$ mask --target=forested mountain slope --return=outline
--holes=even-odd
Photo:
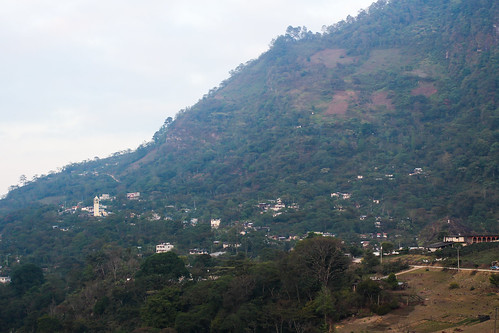
[[[228,79],[202,97],[195,105],[166,120],[150,141],[134,151],[118,152],[111,157],[76,163],[15,187],[0,202],[0,277],[12,276],[11,284],[0,284],[0,332],[248,332],[330,332],[340,319],[371,313],[384,314],[402,304],[414,307],[414,290],[403,297],[390,291],[399,286],[395,275],[380,283],[369,278],[373,274],[387,275],[406,267],[402,261],[379,262],[372,250],[409,247],[439,240],[443,235],[468,232],[499,233],[499,104],[499,3],[494,0],[395,0],[375,2],[369,9],[327,28],[322,34],[291,27],[273,41],[267,52],[233,70]],[[463,248],[463,267],[487,267],[497,253],[497,242]],[[488,305],[493,308],[496,288],[484,283],[472,293],[488,291]],[[455,326],[477,322],[476,305]],[[447,265],[457,265],[453,251],[439,253]],[[157,243],[174,248],[171,252],[154,255]],[[361,265],[354,265],[345,254],[364,257]],[[452,321],[448,315],[442,315],[447,329]]]
[[[195,204],[200,218],[221,217],[224,221],[253,218],[257,201],[281,198],[288,204],[297,203],[301,209],[273,221],[298,232],[314,229],[344,233],[373,231],[373,221],[361,223],[358,216],[383,219],[387,228],[399,232],[413,232],[442,219],[451,219],[471,230],[483,232],[498,232],[499,115],[497,102],[499,63],[499,9],[496,1],[448,1],[400,0],[388,2],[379,1],[357,16],[330,26],[324,34],[312,33],[303,28],[288,28],[286,34],[275,39],[269,50],[258,58],[236,68],[228,79],[190,108],[180,111],[173,121],[169,118],[150,142],[137,150],[101,160],[67,166],[60,172],[44,177],[11,191],[1,203],[3,210],[28,206],[32,203],[57,204],[87,200],[100,193],[120,194],[137,191],[150,196],[149,205],[157,207],[170,205],[193,208]],[[332,193],[349,193],[351,199],[340,204],[330,197]]]

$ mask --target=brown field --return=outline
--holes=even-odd
[[[325,115],[344,115],[348,108],[350,103],[355,101],[357,97],[355,91],[339,91],[333,96],[333,100],[329,104],[325,113]]]
[[[386,91],[379,91],[374,93],[373,93],[371,97],[372,103],[375,106],[384,106],[389,110],[394,110],[395,108],[390,98],[388,98],[388,92]]]
[[[335,68],[338,63],[345,64],[349,64],[355,62],[357,58],[347,56],[345,49],[325,49],[314,54],[310,59],[312,64],[322,64],[329,68]]]
[[[433,83],[429,82],[419,82],[419,86],[411,91],[411,95],[415,96],[419,95],[423,95],[427,97],[429,97],[436,93],[437,93],[437,89],[435,87]]]
[[[422,305],[406,305],[402,304],[400,308],[384,316],[376,316],[349,319],[338,323],[336,332],[342,333],[379,332],[410,332],[419,333],[442,332],[493,332],[495,308],[499,306],[499,296],[496,289],[491,287],[488,279],[490,274],[485,272],[455,271],[444,271],[440,268],[431,270],[420,269],[398,276],[398,280],[407,282],[409,287],[405,290],[396,292],[400,294],[400,298],[415,297],[422,300]],[[477,320],[479,315],[489,315],[491,319],[481,323]],[[452,289],[448,288],[453,281],[458,284],[460,288]]]

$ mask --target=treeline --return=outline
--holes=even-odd
[[[389,292],[398,285],[395,277],[379,282],[367,278],[367,274],[378,268],[379,261],[370,253],[362,265],[352,266],[341,241],[330,237],[314,236],[301,241],[292,252],[269,250],[256,260],[247,259],[243,254],[221,258],[202,255],[182,258],[172,252],[153,255],[141,260],[120,248],[110,248],[87,255],[85,267],[72,266],[69,262],[65,276],[49,274],[44,275],[38,266],[31,264],[18,265],[12,275],[12,284],[0,287],[0,304],[4,310],[0,316],[1,331],[72,332],[117,332],[124,331],[157,332],[161,329],[165,332],[291,332],[301,331],[314,332],[331,331],[338,320],[362,312],[383,314],[398,306],[397,300]]]

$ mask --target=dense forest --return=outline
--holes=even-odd
[[[16,184],[0,202],[0,258],[3,275],[10,275],[13,283],[2,287],[2,330],[39,331],[131,331],[139,327],[170,328],[180,332],[221,331],[311,331],[330,328],[333,322],[366,308],[383,312],[397,303],[385,292],[377,303],[377,295],[390,287],[362,284],[367,274],[384,271],[367,252],[364,265],[352,267],[344,254],[363,255],[361,240],[375,250],[383,241],[404,248],[441,240],[444,235],[458,233],[499,233],[499,106],[499,4],[492,0],[459,1],[443,0],[380,0],[359,14],[327,27],[323,33],[312,33],[304,27],[288,27],[285,33],[272,41],[268,51],[232,70],[229,78],[200,98],[199,102],[165,121],[149,142],[132,151],[118,152],[109,157],[71,164],[53,173]],[[322,242],[331,248],[324,260],[333,265],[323,275],[310,258]],[[156,244],[174,243],[176,254],[153,255]],[[92,215],[94,197],[101,197],[102,215]],[[192,249],[202,253],[226,253],[220,256],[189,255]],[[220,227],[213,228],[210,221],[220,219]],[[326,236],[307,238],[313,232]]]
[[[21,331],[62,332],[130,331],[142,326],[144,332],[171,328],[166,332],[244,332],[248,331],[305,332],[330,331],[334,323],[340,319],[365,310],[383,314],[398,307],[398,298],[389,291],[398,288],[397,278],[393,274],[383,281],[376,281],[366,278],[367,274],[379,269],[385,273],[405,267],[397,262],[380,266],[377,258],[372,255],[366,257],[363,265],[352,268],[341,241],[336,238],[310,235],[289,252],[268,249],[258,260],[249,260],[243,253],[216,259],[207,254],[182,258],[172,251],[149,256],[140,262],[134,254],[111,244],[99,251],[88,254],[84,263],[67,260],[57,274],[48,274],[46,278],[41,268],[31,263],[20,265],[13,270],[11,284],[0,288],[2,309],[0,320],[2,331],[17,329]]]

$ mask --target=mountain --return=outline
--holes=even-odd
[[[240,220],[252,220],[261,225],[271,224],[282,234],[302,233],[312,230],[328,231],[345,235],[383,231],[412,237],[425,227],[448,220],[468,231],[498,233],[499,115],[498,107],[499,39],[499,10],[496,1],[397,0],[388,2],[380,0],[358,15],[328,27],[325,33],[313,33],[302,27],[289,27],[285,34],[273,40],[270,49],[259,57],[237,67],[227,80],[201,98],[198,103],[167,120],[150,142],[133,151],[117,153],[108,158],[69,165],[56,173],[41,177],[9,192],[0,204],[3,215],[35,205],[74,205],[103,193],[119,196],[129,192],[140,192],[144,200],[142,209],[167,214],[164,207],[196,209],[195,217],[200,219],[221,218],[222,224]],[[278,198],[288,206],[300,207],[274,217],[261,214],[257,204]]]
[[[313,33],[302,27],[289,27],[285,34],[272,41],[269,51],[231,71],[230,77],[189,108],[166,120],[148,143],[133,151],[118,152],[107,158],[76,163],[12,189],[0,203],[0,277],[11,284],[0,286],[0,332],[299,332],[333,331],[338,320],[375,313],[382,315],[400,306],[407,327],[457,328],[477,324],[490,311],[470,303],[456,316],[451,308],[441,306],[430,322],[418,320],[409,326],[414,308],[428,296],[438,306],[451,289],[469,290],[470,297],[488,297],[488,304],[497,303],[495,277],[488,286],[485,273],[465,283],[444,272],[425,272],[430,281],[438,277],[442,293],[432,295],[427,286],[419,293],[390,290],[401,287],[394,273],[385,281],[372,281],[372,274],[386,275],[407,268],[407,261],[386,259],[380,263],[373,250],[413,246],[442,239],[447,233],[499,233],[499,105],[499,3],[494,0],[380,0],[358,15],[326,28],[324,33]],[[454,248],[416,258],[420,261],[439,260],[446,266],[485,268],[496,258],[498,243],[485,243],[462,247],[460,263]],[[156,244],[161,244],[174,251],[155,255]],[[352,264],[346,254],[363,257],[362,264]],[[375,329],[393,329],[377,320]],[[420,287],[422,273],[412,277]],[[412,253],[404,260],[416,260]]]

